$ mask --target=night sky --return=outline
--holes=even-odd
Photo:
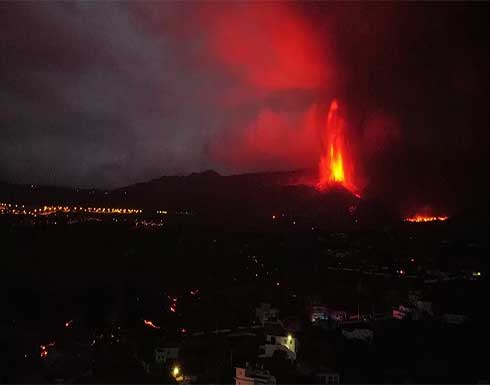
[[[485,198],[488,191],[488,155],[489,30],[490,4],[298,3],[182,3],[136,2],[4,2],[0,4],[0,180],[9,182],[82,186],[117,187],[169,174],[185,174],[212,168],[223,174],[316,167],[321,149],[319,137],[327,107],[334,97],[338,99],[349,128],[349,138],[359,184],[367,194],[421,203],[439,201],[452,202]]]

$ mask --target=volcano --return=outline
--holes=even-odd
[[[347,140],[346,123],[341,114],[338,101],[335,98],[331,103],[326,118],[325,126],[322,135],[322,153],[319,162],[319,170],[318,181],[316,186],[319,190],[324,191],[328,190],[335,186],[341,186],[350,191],[355,195],[361,197],[353,181],[353,162],[348,150]]]
[[[113,190],[99,190],[65,189],[41,186],[2,185],[0,189],[0,201],[33,205],[54,204],[109,207],[128,207],[142,209],[145,215],[154,215],[159,209],[170,213],[186,211],[196,214],[195,219],[204,218],[209,221],[246,222],[252,223],[277,215],[285,214],[291,217],[310,219],[320,222],[353,224],[363,206],[370,204],[365,200],[360,200],[340,183],[330,185],[328,190],[320,190],[311,185],[294,183],[298,180],[313,178],[316,170],[299,170],[295,171],[259,173],[223,176],[213,171],[192,174],[185,176],[166,176],[146,182],[136,184]]]

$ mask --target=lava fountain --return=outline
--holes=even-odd
[[[344,120],[340,115],[338,102],[334,99],[330,105],[326,121],[326,125],[322,137],[322,152],[319,163],[319,179],[316,187],[321,190],[325,190],[336,185],[340,185],[352,192],[354,195],[359,196],[352,181],[352,165],[348,156],[346,145],[345,131],[346,125]]]

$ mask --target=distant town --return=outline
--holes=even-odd
[[[5,202],[0,204],[2,235],[5,310],[1,317],[2,339],[8,348],[3,354],[2,381],[28,383],[234,383],[238,385],[288,383],[315,383],[319,384],[405,382],[483,382],[489,378],[488,368],[476,345],[484,347],[487,334],[485,307],[488,291],[488,240],[484,228],[476,232],[465,224],[447,217],[407,218],[386,225],[356,228],[354,224],[334,230],[314,220],[284,212],[265,213],[257,223],[233,224],[226,228],[213,224],[216,219],[189,209],[151,209],[73,205],[32,205]],[[24,274],[35,269],[36,275]],[[346,216],[353,214],[348,206]]]

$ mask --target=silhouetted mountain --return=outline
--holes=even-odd
[[[160,209],[172,212],[185,210],[211,218],[219,218],[230,221],[243,220],[253,217],[289,216],[330,223],[352,223],[357,220],[387,222],[397,217],[388,212],[381,204],[374,204],[357,198],[347,190],[339,186],[322,193],[312,186],[316,176],[314,170],[302,170],[286,172],[273,172],[223,176],[212,170],[208,170],[200,173],[193,173],[187,176],[165,176],[143,183],[139,183],[110,191],[6,184],[0,185],[0,201],[16,202],[33,205],[50,204],[80,204],[143,208],[148,214]]]

